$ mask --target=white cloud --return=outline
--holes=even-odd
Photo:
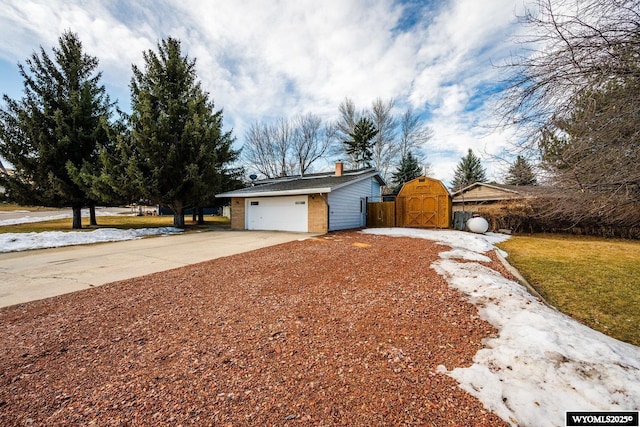
[[[490,112],[481,102],[471,112],[469,101],[476,98],[482,86],[498,80],[498,71],[491,66],[491,60],[498,62],[509,50],[518,0],[483,2],[460,0],[436,5],[424,10],[411,28],[396,29],[403,14],[403,4],[388,0],[329,0],[324,2],[289,0],[266,2],[260,0],[208,2],[193,0],[175,0],[126,2],[70,1],[55,0],[46,2],[24,0],[10,4],[0,12],[0,30],[11,35],[11,42],[0,47],[0,57],[12,62],[23,61],[39,44],[47,49],[55,45],[61,32],[69,28],[78,33],[88,53],[99,57],[106,84],[126,96],[133,63],[142,64],[142,51],[155,48],[158,40],[170,35],[182,40],[184,52],[197,59],[197,69],[204,89],[210,92],[218,108],[224,108],[226,125],[232,127],[240,143],[247,125],[254,121],[312,111],[329,119],[336,118],[338,104],[348,96],[361,108],[368,107],[375,98],[395,98],[399,109],[409,105],[418,111],[427,111],[436,136],[426,150],[438,178],[448,180],[452,177],[451,163],[456,163],[469,147],[487,146],[486,153],[501,151],[506,145],[506,135],[501,135],[479,142],[487,130],[478,128],[478,124],[486,123]],[[128,108],[128,100],[119,95],[121,107]]]

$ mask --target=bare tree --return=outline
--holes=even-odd
[[[356,123],[363,118],[369,118],[378,132],[373,141],[371,163],[386,179],[392,165],[397,164],[411,151],[423,166],[427,175],[432,173],[431,164],[425,160],[424,149],[426,144],[433,136],[433,130],[425,125],[418,114],[409,108],[401,117],[393,115],[394,99],[384,101],[379,97],[373,101],[370,110],[358,110],[351,99],[346,98],[339,106],[339,118],[335,124],[337,140],[344,144],[338,144],[332,154],[346,156],[351,167],[357,167],[360,162],[345,150],[345,143],[350,141]]]
[[[242,160],[258,172],[268,177],[275,177],[279,175],[282,170],[278,167],[277,157],[271,131],[268,125],[260,123],[253,123],[245,133],[245,140],[241,154]]]
[[[503,67],[508,74],[507,86],[499,108],[502,124],[509,126],[516,124],[536,133],[557,117],[566,117],[571,114],[575,102],[587,91],[604,85],[611,80],[638,73],[637,59],[630,58],[630,51],[638,52],[640,45],[639,29],[640,17],[640,0],[537,0],[532,9],[527,10],[521,21],[530,30],[522,42],[525,47],[524,54],[514,57]],[[528,143],[536,139],[529,138]]]
[[[290,175],[295,169],[295,160],[292,153],[293,139],[294,130],[290,122],[287,118],[281,117],[270,127],[270,131],[279,171],[281,175]]]
[[[425,123],[420,119],[419,115],[414,112],[412,108],[408,108],[400,119],[400,157],[404,158],[410,150],[416,157],[421,158],[424,152],[425,145],[430,141],[433,136],[433,129],[425,125]]]
[[[245,134],[245,140],[242,152],[242,158],[248,167],[270,178],[297,173],[304,176],[314,163],[328,153],[335,141],[335,130],[332,126],[324,125],[321,118],[312,114],[297,115],[292,121],[284,117],[277,119],[273,124],[257,123],[251,125]]]
[[[424,161],[422,164],[422,175],[429,177],[434,177],[434,173],[432,164],[430,162]]]
[[[429,176],[433,175],[433,169],[431,163],[427,161],[425,153],[425,147],[433,136],[433,129],[429,127],[421,120],[420,116],[409,107],[401,117],[399,121],[400,131],[400,157],[404,159],[409,151],[420,161],[423,166],[423,176]]]
[[[327,153],[335,140],[335,130],[333,126],[329,125],[323,126],[322,119],[318,116],[311,113],[299,115],[294,119],[294,127],[292,148],[295,156],[297,169],[301,176],[305,174],[313,164]]]
[[[335,130],[335,135],[338,140],[343,143],[346,141],[350,140],[356,124],[359,120],[365,116],[365,112],[357,110],[354,102],[349,98],[345,98],[345,100],[339,104],[339,115],[338,119],[333,126]],[[345,159],[351,167],[357,167],[358,161],[355,157],[349,155],[342,149],[344,144],[337,144],[332,154],[336,156],[347,155],[347,159]]]
[[[345,98],[345,100],[339,104],[339,117],[336,123],[336,128],[340,137],[346,139],[353,130],[357,121],[362,117],[363,113],[356,110],[355,103],[349,98]]]
[[[525,14],[523,21],[529,30],[529,37],[525,41],[534,51],[512,59],[505,67],[512,73],[499,111],[504,125],[517,124],[523,132],[522,146],[539,152],[552,183],[562,191],[545,202],[547,214],[566,219],[569,226],[586,223],[627,227],[640,227],[640,179],[637,165],[640,160],[640,17],[640,0],[537,0],[536,7]]]
[[[386,179],[389,169],[392,165],[400,156],[400,148],[396,133],[396,128],[397,122],[392,113],[395,100],[391,99],[385,102],[381,98],[377,98],[372,104],[370,114],[371,119],[378,130],[378,132],[374,138],[372,159],[374,167],[382,173],[382,177]]]

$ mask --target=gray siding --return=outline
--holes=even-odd
[[[366,225],[366,198],[377,197],[380,195],[380,185],[373,179],[366,179],[331,192],[328,198],[330,211],[329,218],[329,231],[356,228],[361,227]]]

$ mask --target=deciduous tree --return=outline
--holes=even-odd
[[[372,166],[382,173],[383,179],[386,179],[388,171],[393,163],[400,155],[400,145],[397,136],[397,121],[392,112],[395,100],[391,99],[385,102],[380,98],[376,98],[372,103],[369,115],[371,120],[378,131],[373,140],[372,153]]]
[[[418,114],[417,115],[413,109],[408,108],[400,118],[400,157],[404,158],[410,150],[416,158],[420,159],[426,144],[430,141],[433,136],[433,129],[425,125]]]
[[[260,173],[269,178],[278,176],[286,173],[286,170],[282,169],[276,153],[275,146],[272,139],[272,133],[268,124],[257,122],[250,125],[246,131],[244,137],[244,142],[242,152],[242,158],[249,169],[255,170]]]
[[[297,116],[294,120],[294,125],[293,142],[292,146],[296,160],[296,165],[301,176],[305,175],[312,165],[329,151],[334,142],[335,136],[335,129],[330,125],[323,126],[322,119],[318,116],[311,113]]]
[[[324,125],[321,118],[311,113],[297,115],[292,121],[283,117],[271,124],[257,122],[251,125],[246,132],[242,153],[242,158],[248,168],[253,169],[269,178],[285,175],[299,174],[304,175],[311,169],[313,164],[330,151],[335,142],[335,128],[330,125]]]
[[[505,125],[517,124],[525,132],[520,144],[543,155],[543,166],[549,174],[549,181],[560,193],[545,205],[550,214],[576,225],[582,223],[603,224],[630,227],[640,225],[640,181],[637,171],[640,128],[640,0],[537,0],[523,18],[529,50],[506,65],[506,71],[511,73],[499,112]]]

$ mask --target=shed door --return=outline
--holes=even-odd
[[[303,232],[308,232],[308,196],[303,195],[300,196],[252,198],[246,199],[246,222],[248,230],[273,230]]]
[[[438,195],[431,195],[417,194],[406,197],[405,206],[405,225],[409,227],[436,227],[440,226],[439,197]]]

